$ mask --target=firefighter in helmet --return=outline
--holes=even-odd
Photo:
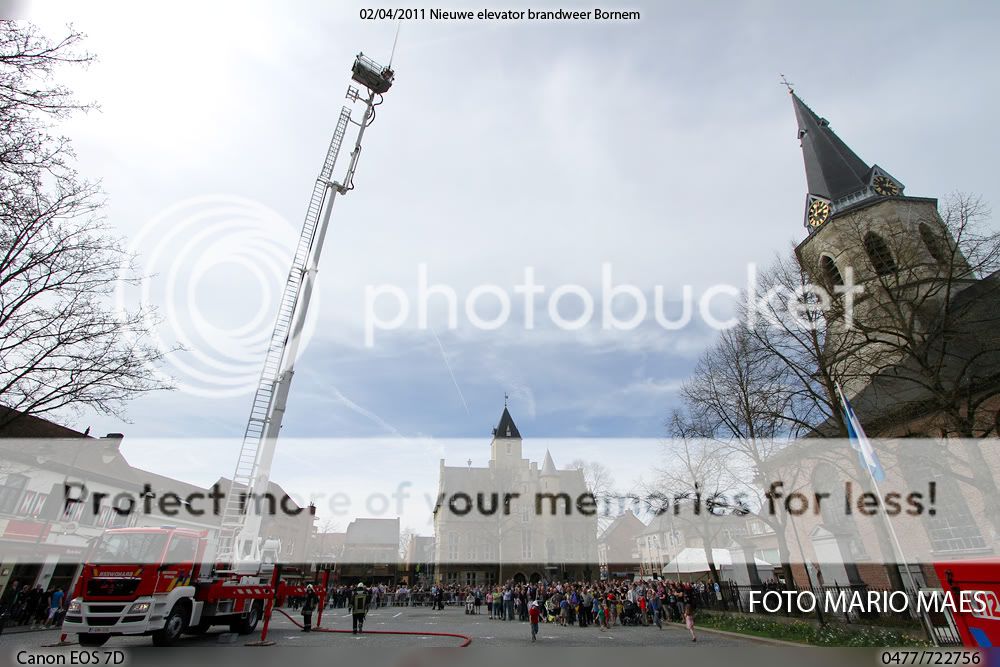
[[[353,628],[352,633],[357,634],[363,632],[363,625],[369,602],[369,595],[363,583],[359,583],[350,598],[349,605],[353,621]]]
[[[303,625],[302,632],[311,632],[312,616],[314,611],[319,601],[319,599],[312,584],[307,584],[305,591],[305,595],[303,599],[302,606]]]

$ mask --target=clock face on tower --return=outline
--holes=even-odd
[[[823,224],[829,218],[831,211],[830,203],[820,199],[813,199],[808,208],[807,213],[807,222],[810,227],[816,228]]]
[[[880,174],[875,176],[872,182],[872,187],[876,193],[882,196],[894,196],[900,194],[900,189],[898,185],[886,176]]]

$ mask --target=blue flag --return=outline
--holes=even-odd
[[[857,451],[861,465],[869,470],[874,480],[879,483],[885,479],[885,474],[877,453],[872,447],[854,410],[838,385],[837,390],[842,405],[844,417],[848,432],[848,436],[852,447]]]

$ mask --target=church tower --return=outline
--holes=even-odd
[[[839,304],[837,288],[847,280],[861,287],[850,314],[838,314],[866,331],[828,336],[825,344],[832,363],[850,366],[838,368],[849,396],[861,389],[874,372],[892,363],[892,319],[917,323],[909,328],[929,327],[938,316],[953,288],[941,289],[942,284],[969,278],[967,265],[937,210],[937,199],[905,195],[903,183],[878,164],[867,165],[832,129],[829,122],[815,113],[791,90],[808,187],[803,221],[809,235],[795,249],[800,262],[814,282],[824,287]],[[913,311],[900,314],[901,303]]]
[[[816,281],[838,283],[847,268],[853,269],[856,282],[860,283],[904,269],[910,271],[923,269],[930,278],[953,246],[953,241],[937,213],[937,199],[907,196],[902,183],[877,164],[869,166],[836,135],[825,118],[820,117],[792,91],[792,98],[805,167],[808,191],[803,222],[810,235],[797,247],[797,253],[815,273]]]

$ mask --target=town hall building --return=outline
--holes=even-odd
[[[511,580],[518,582],[546,580],[591,580],[597,578],[597,507],[589,502],[589,495],[582,471],[578,469],[559,470],[548,450],[541,465],[523,457],[521,435],[506,405],[493,433],[490,459],[487,467],[449,466],[441,458],[438,503],[434,514],[435,536],[435,572],[438,583],[462,585],[490,585]]]

